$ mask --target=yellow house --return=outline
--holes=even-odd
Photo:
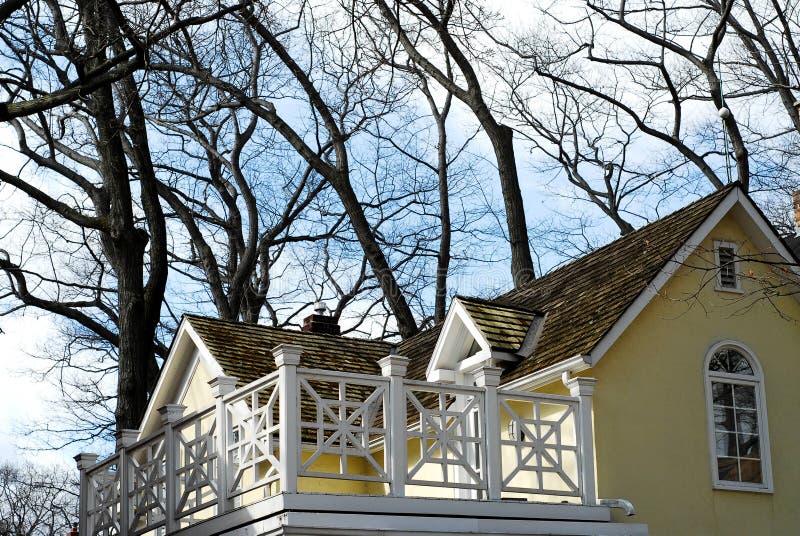
[[[315,313],[301,332],[187,316],[183,319],[140,429],[120,433],[117,454],[99,463],[95,455],[81,454],[81,534],[242,534],[443,535],[447,534],[694,535],[792,535],[800,524],[800,479],[798,419],[800,374],[796,354],[800,344],[795,257],[746,194],[735,184],[492,301],[457,296],[443,324],[397,344],[340,337],[331,317]]]

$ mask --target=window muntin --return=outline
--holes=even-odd
[[[752,354],[739,347],[728,344],[714,346],[709,354],[705,369],[708,400],[713,473],[715,486],[720,488],[765,491],[771,491],[769,463],[769,452],[766,434],[766,413],[763,407],[763,383],[759,368]]]
[[[741,291],[739,274],[738,245],[732,242],[715,241],[714,244],[716,268],[717,268],[717,290],[734,291]]]

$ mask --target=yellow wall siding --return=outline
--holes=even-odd
[[[797,414],[800,403],[800,326],[800,307],[793,297],[776,298],[772,304],[749,295],[717,292],[711,273],[686,267],[700,265],[696,257],[679,270],[594,368],[583,373],[598,378],[594,402],[599,496],[607,498],[623,497],[632,500],[639,514],[632,521],[648,523],[654,536],[683,535],[748,535],[793,534],[800,528],[800,464],[798,460],[800,437]],[[712,490],[703,369],[704,358],[712,343],[728,339],[740,341],[753,350],[764,371],[775,494]],[[739,241],[741,256],[751,253],[745,234],[730,216],[717,226],[702,246],[703,256],[713,258],[713,239]],[[740,270],[760,275],[769,269],[764,265],[743,263]],[[743,281],[746,292],[755,290],[753,282]],[[548,390],[564,392],[554,384]],[[702,286],[701,278],[712,281]]]
[[[193,370],[187,371],[191,376],[187,385],[187,388],[179,404],[186,406],[185,415],[187,415],[206,408],[214,403],[214,399],[211,395],[211,390],[208,383],[212,378],[200,360],[196,360],[195,365]]]

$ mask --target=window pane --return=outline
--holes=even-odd
[[[717,459],[718,471],[718,477],[720,480],[735,481],[739,481],[738,462],[737,458],[730,458],[720,457]]]
[[[709,363],[709,371],[749,375],[754,375],[752,368],[747,360],[741,353],[734,349],[730,348],[724,348],[714,354]]]
[[[740,460],[741,474],[741,482],[758,483],[762,483],[762,479],[761,464],[760,460],[752,460],[744,459]]]
[[[728,457],[734,457],[738,456],[737,445],[737,435],[734,433],[716,432],[716,452],[717,456]]]
[[[715,430],[728,431],[732,432],[736,430],[735,425],[735,414],[733,408],[714,407]]]
[[[754,409],[756,408],[755,399],[755,387],[750,385],[734,385],[734,394],[735,406],[738,408],[745,408]]]
[[[712,382],[713,404],[717,406],[733,406],[732,385],[730,384],[716,382]]]
[[[745,458],[752,458],[759,459],[761,458],[760,451],[760,443],[758,435],[752,435],[738,434],[739,452],[739,456]]]
[[[756,412],[752,410],[736,410],[737,432],[744,434],[758,434],[758,425]]]

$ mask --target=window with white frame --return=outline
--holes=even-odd
[[[733,343],[722,343],[714,346],[707,356],[705,370],[712,466],[715,488],[757,491],[772,491],[763,379],[760,367],[753,354],[741,345]]]
[[[741,289],[739,274],[738,246],[735,242],[719,241],[714,241],[715,260],[717,271],[717,289],[728,291],[740,291]]]

